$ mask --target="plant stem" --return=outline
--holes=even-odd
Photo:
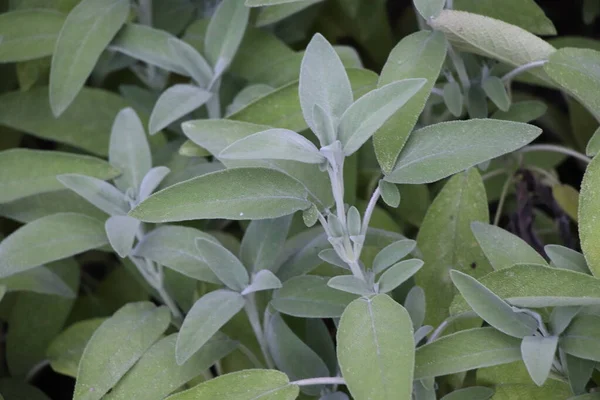
[[[499,223],[505,201],[508,191],[510,184],[511,183],[513,179],[513,175],[511,174],[510,173],[504,184],[501,192],[495,216],[493,223],[496,227]]]
[[[381,189],[377,186],[372,195],[365,211],[361,228],[361,234],[366,236],[369,223],[377,203],[381,194]]]
[[[522,73],[531,69],[540,67],[544,65],[544,64],[548,62],[548,60],[538,60],[540,61],[535,61],[525,64],[514,69],[506,74],[501,78],[503,82],[507,82],[509,81],[516,76]]]
[[[263,368],[263,365],[253,352],[247,347],[243,344],[239,343],[238,347],[240,351],[241,352],[253,363],[256,368]]]
[[[268,368],[273,370],[274,364],[271,358],[265,338],[264,333],[259,317],[258,311],[256,305],[254,294],[250,294],[246,296],[245,307],[244,307],[251,325],[261,349],[264,358]]]
[[[294,381],[289,383],[299,386],[324,385],[329,384],[341,384],[345,385],[345,380],[341,377],[321,377],[317,378],[313,378],[305,379]]]
[[[560,184],[560,181],[554,176],[549,172],[541,168],[531,165],[527,165],[526,168],[543,176],[550,180],[553,185],[558,184]]]
[[[433,89],[432,87],[431,93],[437,95],[441,97],[443,97],[443,89],[438,88],[434,87]]]
[[[181,312],[175,302],[165,289],[163,284],[156,288],[156,289],[159,294],[161,299],[170,310],[174,318],[173,324],[177,326],[177,328],[181,328],[183,320],[183,316]]]
[[[482,180],[485,181],[495,177],[506,173],[506,170],[502,169],[496,169],[498,170],[491,171],[487,173],[482,176]]]
[[[518,151],[522,153],[541,151],[561,153],[566,155],[571,156],[582,161],[586,163],[591,163],[592,159],[572,149],[562,146],[550,144],[538,144],[534,145],[525,146]]]

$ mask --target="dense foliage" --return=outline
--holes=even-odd
[[[436,400],[600,399],[600,156],[600,42],[585,37],[557,36],[555,25],[535,0],[418,0],[404,5],[378,0],[2,0],[0,21],[0,312],[2,338],[0,400],[206,400]],[[591,28],[600,14],[600,0],[567,5]]]

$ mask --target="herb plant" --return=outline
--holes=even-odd
[[[375,0],[15,0],[0,2],[0,66],[3,72],[0,100],[0,312],[3,341],[0,399],[149,400],[227,399],[232,400],[441,400],[600,399],[600,160],[600,45],[591,39],[570,37],[540,38],[557,34],[554,24],[533,0],[416,0],[402,12],[416,23],[414,33],[393,31],[385,1]],[[577,12],[592,26],[600,8],[591,0]],[[331,44],[340,38],[351,38],[352,46]],[[47,385],[43,377],[59,378],[65,383]]]

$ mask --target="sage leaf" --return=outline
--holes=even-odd
[[[392,266],[383,273],[377,282],[379,289],[379,293],[387,293],[393,290],[409,279],[411,277],[423,266],[423,261],[418,259],[412,259],[408,260],[402,261]]]
[[[241,2],[237,0],[225,0],[220,3],[212,17],[206,31],[205,42],[205,53],[215,72],[215,77],[220,76],[223,72],[231,63],[241,42],[248,23],[249,13],[249,9]]]
[[[326,249],[321,251],[318,255],[320,259],[332,265],[334,265],[344,269],[349,270],[349,266],[342,260],[334,249],[330,248],[331,249]]]
[[[249,285],[249,276],[243,264],[239,261],[237,257],[224,247],[218,243],[204,238],[196,238],[196,246],[208,266],[219,279],[222,282],[231,289],[237,291],[242,291]]]
[[[558,340],[558,336],[541,337],[543,336],[525,336],[521,344],[521,351],[523,360],[532,379],[538,386],[542,386],[548,378],[555,356]]]
[[[600,151],[600,128],[598,128],[594,133],[592,137],[589,140],[585,150],[587,156],[592,157],[599,153]]]
[[[277,260],[286,241],[292,220],[291,216],[287,216],[275,219],[265,219],[252,221],[247,228],[241,243],[240,254],[240,259],[249,272],[255,272],[267,269],[272,271],[275,269]]]
[[[494,269],[498,270],[512,266],[516,264],[539,264],[547,267],[547,263],[543,257],[523,240],[517,236],[510,233],[496,226],[476,221],[471,224],[471,229],[477,241]]]
[[[553,53],[549,58],[549,62],[544,65],[544,71],[557,83],[566,91],[585,106],[597,119],[600,118],[600,100],[594,95],[600,88],[600,72],[595,68],[600,60],[600,52],[589,49],[563,48]]]
[[[421,252],[425,266],[415,276],[415,283],[424,289],[427,300],[427,306],[425,322],[427,325],[438,326],[449,314],[449,307],[456,290],[451,283],[449,269],[456,269],[479,278],[492,270],[471,232],[470,226],[473,221],[488,221],[488,209],[484,186],[480,176],[475,168],[464,173],[452,177],[438,195],[428,210],[417,237],[417,245]]]
[[[580,395],[585,393],[587,385],[593,374],[596,364],[596,362],[579,358],[565,353],[566,368],[570,386],[573,393]]]
[[[600,225],[597,221],[598,210],[600,209],[600,195],[597,190],[600,180],[600,157],[595,157],[586,169],[581,186],[579,206],[579,235],[581,239],[581,247],[589,268],[594,276],[600,277],[600,248],[598,240],[600,236]]]
[[[130,208],[128,203],[124,194],[110,184],[100,179],[78,174],[64,174],[57,177],[58,181],[68,188],[76,193],[107,214],[115,216],[120,215],[126,215]]]
[[[117,216],[112,216],[105,221],[105,228],[108,240],[112,247],[120,257],[124,258],[128,256],[132,249],[136,236],[139,231],[140,221],[126,215],[115,215]]]
[[[426,78],[428,83],[382,126],[373,137],[373,142],[377,159],[384,173],[388,173],[392,170],[401,151],[415,126],[433,87],[439,75],[446,56],[447,44],[443,34],[439,32],[419,31],[403,38],[394,48],[389,55],[381,73],[378,85],[380,87],[389,83],[409,78]]]
[[[170,87],[161,94],[151,114],[149,124],[149,130],[150,134],[154,134],[166,127],[180,118],[200,107],[208,101],[211,97],[212,93],[194,85],[186,84],[177,84]]]
[[[339,139],[342,143],[344,154],[349,157],[360,148],[391,116],[408,102],[425,84],[428,80],[421,78],[417,79],[406,79],[389,83],[364,95],[347,108],[341,117],[338,130]]]
[[[578,221],[578,213],[579,193],[576,189],[571,186],[567,184],[556,184],[552,186],[552,192],[553,196],[560,207],[568,216],[576,222]]]
[[[482,87],[478,85],[472,85],[468,90],[466,100],[467,111],[470,118],[473,119],[483,119],[488,117],[488,106],[487,101],[486,94]]]
[[[262,27],[270,25],[280,21],[301,11],[313,5],[322,1],[323,0],[293,0],[290,2],[284,3],[280,0],[278,4],[271,6],[261,8],[256,19],[255,27]]]
[[[33,400],[50,400],[50,398],[41,390],[36,387],[15,378],[4,378],[0,380],[0,390],[3,396],[2,398],[6,400],[18,400],[22,399]]]
[[[581,311],[581,307],[575,306],[565,307],[555,307],[552,311],[549,321],[552,333],[557,336],[563,333],[564,331],[569,325],[575,316]]]
[[[176,351],[176,360],[178,365],[182,365],[187,361],[207,343],[214,334],[244,307],[244,299],[239,293],[224,289],[220,289],[206,294],[196,301],[186,316],[177,338]]]
[[[165,225],[157,228],[148,233],[144,237],[137,245],[132,254],[138,257],[147,258],[157,263],[180,273],[191,278],[210,283],[218,284],[220,281],[207,264],[204,258],[196,246],[196,238],[204,238],[210,240],[217,241],[213,237],[194,228],[181,226]]]
[[[109,400],[127,400],[131,399],[162,400],[171,393],[206,370],[237,347],[237,343],[222,334],[217,334],[207,342],[203,348],[182,365],[176,365],[175,356],[176,334],[171,334],[157,342],[145,352],[139,360],[104,399]]]
[[[213,71],[203,56],[190,45],[183,41],[175,38],[168,39],[168,46],[171,51],[178,59],[182,68],[193,78],[200,87],[204,88],[208,88],[213,77]]]
[[[295,400],[299,393],[299,386],[290,383],[286,374],[275,370],[252,369],[250,370],[245,370],[223,375],[217,377],[185,391],[170,396],[165,400],[190,400],[206,398],[217,398],[224,395],[229,400],[251,400],[255,399],[268,400]]]
[[[277,313],[268,318],[265,329],[265,337],[268,344],[269,350],[278,369],[287,374],[290,379],[294,380],[306,379],[316,377],[325,377],[329,375],[329,371],[323,360],[288,327],[280,315]],[[318,395],[323,388],[323,385],[302,387],[303,392],[310,395]]]
[[[139,201],[143,201],[153,193],[155,189],[159,186],[165,177],[171,172],[169,168],[161,166],[159,167],[155,167],[149,170],[144,177],[140,185],[139,190],[138,197]]]
[[[599,332],[600,328],[600,316],[585,314],[580,314],[574,318],[570,325],[561,336],[560,341],[560,348],[567,353],[580,358],[600,362]]]
[[[240,160],[249,159],[276,159],[297,161],[305,163],[316,164],[320,164],[324,162],[325,158],[319,151],[315,145],[302,136],[295,132],[284,129],[271,129],[264,131],[255,133],[239,140],[229,145],[219,153],[218,157],[224,159],[236,159]]]
[[[378,274],[408,255],[415,249],[417,243],[413,240],[409,239],[402,239],[387,246],[378,253],[377,254],[374,259],[372,269],[375,274]]]
[[[162,222],[209,218],[246,219],[259,219],[280,217],[310,207],[305,188],[298,182],[284,173],[274,170],[262,168],[239,168],[215,172],[182,182],[154,194],[140,204],[130,212],[130,216],[146,222]]]
[[[327,283],[329,287],[345,292],[354,294],[367,296],[375,293],[372,287],[371,287],[363,280],[351,275],[343,275],[341,276],[336,276],[330,279]]]
[[[69,298],[75,298],[76,294],[63,280],[60,276],[47,267],[41,266],[36,268],[1,279],[0,282],[6,292],[19,291],[23,291],[32,292],[40,294],[54,295]]]
[[[76,378],[81,357],[87,344],[95,331],[105,320],[105,318],[94,318],[77,322],[70,326],[54,338],[47,348],[46,354],[53,370],[61,374]]]
[[[526,314],[515,311],[504,301],[486,287],[470,276],[458,271],[454,270],[450,272],[450,277],[471,308],[483,319],[489,324],[504,333],[518,338],[522,338],[528,335],[532,335],[537,329],[537,321],[532,317]]]
[[[349,78],[339,57],[331,45],[322,35],[317,33],[313,37],[307,47],[302,60],[299,84],[299,96],[302,113],[307,124],[313,131],[318,131],[313,118],[313,112],[315,105],[321,107],[327,115],[333,118],[340,118],[353,102],[353,94]]]
[[[600,289],[597,278],[584,274],[567,270],[547,267],[531,264],[522,264],[496,271],[480,278],[480,282],[497,295],[514,306],[535,308],[565,306],[583,306],[600,304]],[[469,310],[463,298],[457,297],[452,307],[453,314]]]
[[[129,188],[133,188],[136,194],[145,176],[152,167],[152,158],[149,146],[143,126],[141,121],[135,112],[132,108],[127,108],[120,111],[117,115],[113,124],[110,138],[109,151],[109,162],[122,171],[122,175],[115,179],[115,184],[121,191],[126,192]]]
[[[546,112],[548,108],[543,102],[535,100],[529,100],[527,101],[512,102],[508,111],[498,110],[491,115],[491,118],[525,123],[533,121],[543,116]]]
[[[510,99],[505,86],[502,80],[495,76],[490,76],[483,82],[482,87],[485,93],[500,110],[505,112],[509,110],[510,106]]]
[[[415,354],[415,379],[420,379],[452,374],[479,368],[509,363],[521,359],[520,340],[502,333],[491,327],[485,327],[460,331],[443,337],[418,348]]]
[[[404,306],[410,316],[413,323],[413,328],[416,332],[422,325],[425,318],[426,302],[425,294],[422,288],[418,286],[413,286],[408,293],[406,297],[404,302]]]
[[[340,321],[337,334],[337,346],[340,369],[352,396],[358,399],[386,399],[410,398],[412,391],[414,352],[413,328],[407,311],[387,295],[378,295],[370,299],[362,298],[353,301],[344,312]]]
[[[52,151],[33,150],[20,148],[0,151],[0,203],[5,203],[36,194],[57,191],[65,187],[56,179],[57,175],[69,173],[78,173],[101,179],[109,179],[118,175],[118,170],[114,168],[103,160],[93,157],[62,152]]]
[[[354,300],[357,296],[331,288],[327,284],[329,278],[310,275],[296,277],[288,280],[283,283],[283,287],[275,292],[270,303],[275,309],[281,313],[303,318],[339,318],[348,304]]]
[[[581,253],[563,246],[557,245],[545,245],[544,250],[550,259],[553,265],[559,268],[587,274],[590,274],[585,258]]]
[[[109,244],[104,229],[103,222],[81,214],[71,213],[60,213],[41,218],[25,225],[15,231],[0,243],[0,277],[2,278],[34,268],[43,264],[61,259]]]
[[[170,313],[166,307],[157,307],[148,302],[140,302],[126,304],[110,318],[103,322],[95,331],[86,346],[79,364],[73,400],[98,400],[103,397],[152,345],[167,328],[170,322]]]
[[[259,291],[278,289],[282,287],[281,281],[269,270],[264,269],[259,271],[253,276],[251,284],[246,287],[241,293],[243,295]]]
[[[381,196],[384,202],[389,206],[395,208],[399,206],[401,198],[399,190],[397,186],[388,182],[384,180],[380,180],[378,185],[381,192]]]
[[[486,400],[491,398],[494,394],[494,389],[482,386],[474,386],[461,389],[455,390],[441,398],[441,400]]]
[[[412,133],[401,154],[393,171],[386,175],[385,180],[394,183],[407,183],[414,184],[434,182],[478,164],[516,150],[529,143],[541,134],[541,129],[527,124],[489,119],[473,119],[466,121],[457,121],[440,123],[428,126]],[[505,133],[510,131],[510,137]],[[485,131],[485,135],[480,134]]]
[[[445,3],[445,0],[415,0],[414,3],[415,7],[421,16],[426,20],[437,17],[444,7]]]
[[[451,81],[444,85],[443,90],[443,96],[444,102],[449,111],[456,117],[460,117],[462,114],[464,101],[464,97],[461,90],[460,85],[455,81]]]
[[[103,0],[85,0],[80,3],[68,14],[57,39],[51,65],[49,98],[52,111],[55,116],[60,116],[73,101],[89,76],[103,51],[124,23],[129,13],[129,0],[111,0],[107,2]]]
[[[65,15],[59,12],[53,10],[39,9],[28,9],[2,13],[0,16],[0,35],[2,39],[0,43],[0,62],[14,62],[31,60],[50,55],[53,53],[55,45],[58,35],[65,20]]]

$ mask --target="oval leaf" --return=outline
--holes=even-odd
[[[193,85],[187,84],[177,84],[170,87],[161,94],[151,114],[149,124],[149,130],[150,134],[154,134],[166,127],[173,122],[198,108],[207,102],[211,98],[212,93]]]
[[[249,283],[249,276],[243,264],[239,261],[237,257],[224,247],[215,241],[203,238],[196,238],[195,242],[201,256],[209,267],[218,278],[222,282],[231,289],[237,291],[242,291]]]
[[[590,270],[594,276],[600,277],[600,193],[597,188],[600,186],[600,157],[595,157],[586,169],[581,186],[579,206],[579,235],[581,239],[581,247],[588,264]]]
[[[387,293],[393,290],[409,279],[411,277],[423,266],[423,261],[418,259],[412,259],[400,262],[394,265],[385,271],[378,280],[379,292],[382,293]]]
[[[126,196],[110,184],[99,179],[79,174],[65,174],[57,177],[57,180],[65,186],[73,191],[107,214],[121,216],[125,215],[130,209]]]
[[[521,345],[521,351],[523,360],[532,379],[538,386],[542,386],[549,376],[555,357],[558,341],[558,336],[545,337],[539,336],[528,336],[523,338]]]

